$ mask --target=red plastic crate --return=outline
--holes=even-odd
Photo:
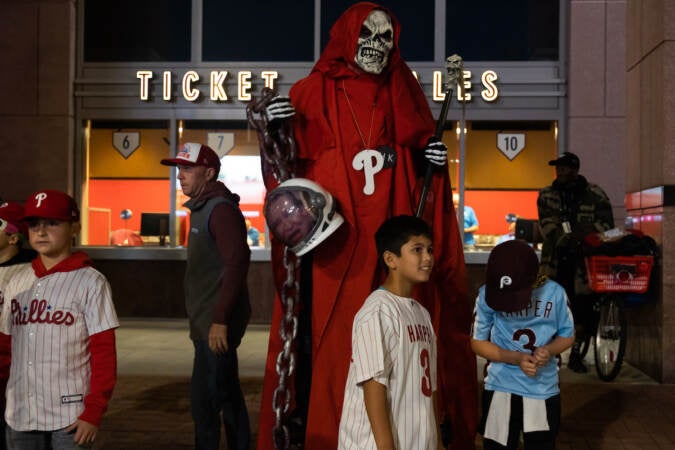
[[[647,290],[653,265],[653,256],[642,255],[634,256],[605,256],[598,255],[585,258],[587,274],[590,289],[595,292],[626,292],[643,293]]]

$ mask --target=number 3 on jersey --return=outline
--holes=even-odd
[[[535,342],[536,344],[536,336],[533,330],[529,329],[520,329],[515,331],[513,335],[513,340],[519,342],[520,342],[521,337],[525,336],[527,338],[527,342],[522,345],[523,348],[532,352],[536,349]]]
[[[423,394],[429,398],[432,394],[431,376],[430,363],[430,358],[429,354],[428,349],[423,349],[420,354],[420,363],[423,369],[423,373],[421,381],[421,390]]]

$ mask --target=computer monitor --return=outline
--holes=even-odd
[[[530,219],[518,218],[516,222],[515,233],[515,238],[524,240],[530,243],[538,243],[543,242],[543,236],[542,236],[538,221],[537,219]]]
[[[159,245],[165,245],[166,236],[169,234],[169,213],[158,213],[142,212],[141,217],[140,236],[159,236]]]

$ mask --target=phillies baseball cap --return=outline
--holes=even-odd
[[[24,221],[34,218],[52,219],[64,221],[78,222],[80,218],[80,211],[74,199],[67,194],[63,192],[55,190],[44,190],[33,193],[28,199],[25,204],[25,210],[21,220]]]
[[[6,202],[1,204],[0,205],[0,231],[4,231],[9,235],[19,232],[25,232],[23,225],[19,222],[24,213],[24,207],[18,203],[12,202]]]
[[[161,160],[161,164],[171,166],[181,165],[190,166],[202,166],[214,168],[219,172],[221,163],[217,154],[210,147],[197,143],[185,143],[181,148],[176,157]]]
[[[535,250],[522,240],[510,240],[496,246],[491,252],[488,259],[486,273],[485,299],[488,306],[496,311],[507,312],[519,311],[527,307],[529,303],[538,272],[539,263]]]
[[[580,161],[577,155],[570,152],[564,152],[560,157],[554,160],[550,160],[548,164],[551,166],[565,166],[577,169],[579,169],[580,165]]]

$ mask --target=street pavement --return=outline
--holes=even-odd
[[[117,450],[175,449],[181,450],[194,448],[193,432],[189,406],[189,385],[193,352],[185,320],[151,320],[123,319],[117,334],[118,366],[118,383],[101,427],[94,449]],[[659,384],[627,363],[615,381],[607,383],[598,379],[592,366],[587,374],[576,374],[565,368],[561,368],[562,423],[557,445],[558,450],[675,450],[675,385]],[[239,348],[240,374],[251,419],[253,438],[251,449],[255,449],[264,364],[270,327],[251,324]],[[481,450],[480,438],[476,438],[476,449]],[[478,377],[482,371],[482,361],[479,360]],[[220,450],[227,449],[224,439]]]

